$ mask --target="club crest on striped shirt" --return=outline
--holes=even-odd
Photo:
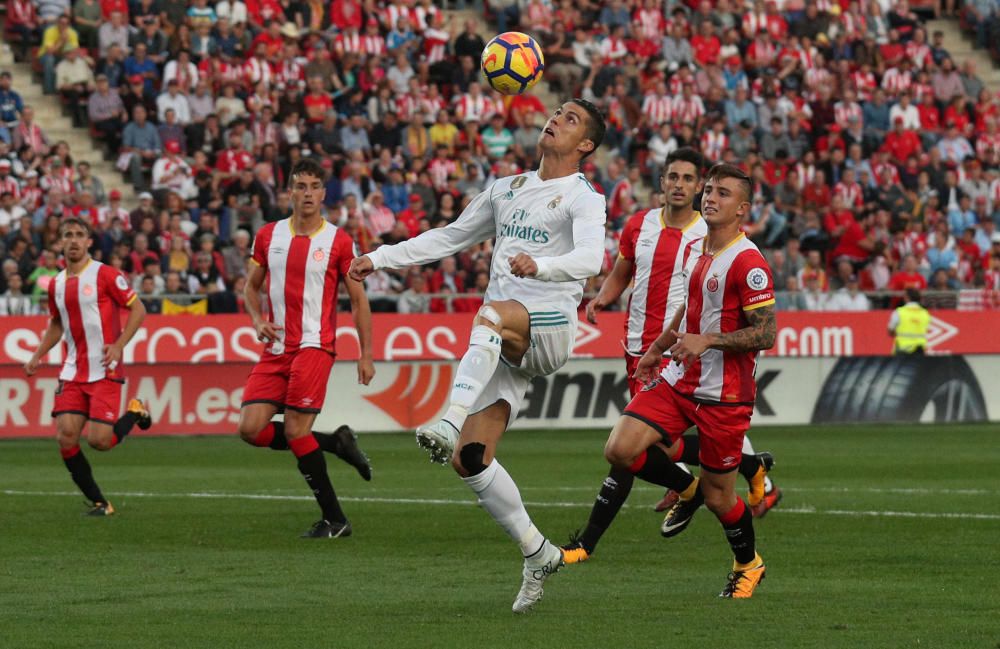
[[[519,176],[513,180],[510,186],[511,190],[516,190],[525,184],[527,180],[527,176]]]
[[[313,253],[313,259],[318,262],[321,262],[324,258],[324,251],[321,249],[316,249]]]
[[[706,285],[708,292],[715,292],[719,289],[719,284],[718,280],[716,276],[712,276],[708,281]]]
[[[93,286],[89,284],[85,284],[83,287],[83,294],[88,297],[92,296],[94,293],[94,288]]]

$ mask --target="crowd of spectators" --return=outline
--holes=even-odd
[[[237,0],[174,2],[155,0],[8,0],[5,32],[17,52],[33,60],[46,92],[59,94],[69,116],[87,128],[139,194],[139,206],[124,208],[119,190],[107,190],[64,142],[52,142],[12,87],[10,74],[0,75],[0,280],[0,313],[30,311],[59,265],[58,221],[66,213],[89,218],[96,230],[96,256],[123,269],[146,297],[169,293],[181,305],[205,294],[209,311],[238,311],[251,237],[263,223],[288,216],[287,170],[302,156],[318,156],[330,174],[326,196],[327,217],[353,234],[362,252],[447,224],[493,179],[533,168],[538,132],[556,100],[580,95],[602,106],[610,128],[603,148],[581,170],[608,199],[607,271],[613,263],[623,222],[635,211],[658,205],[659,169],[669,152],[683,145],[744,167],[754,180],[753,208],[744,231],[767,252],[785,309],[863,309],[874,305],[865,292],[922,288],[997,291],[1000,283],[1000,98],[985,88],[971,61],[955,61],[903,0],[786,0],[782,3],[726,0],[492,0],[483,8],[490,27],[456,19],[430,0]],[[430,268],[377,273],[367,282],[376,309],[406,312],[476,310],[487,279],[492,247],[486,242]],[[546,56],[546,73],[537,93],[504,98],[484,86],[477,62],[486,32],[521,29],[538,39]]]

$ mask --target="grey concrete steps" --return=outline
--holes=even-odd
[[[71,118],[63,115],[60,101],[57,96],[44,94],[40,84],[33,81],[30,64],[14,62],[8,47],[4,44],[0,48],[0,68],[11,73],[13,80],[13,86],[21,95],[24,103],[34,108],[37,122],[52,142],[63,140],[69,145],[71,154],[75,161],[85,160],[90,163],[93,175],[100,179],[106,191],[118,188],[123,194],[122,206],[129,210],[138,204],[136,193],[130,184],[123,181],[121,173],[114,167],[114,161],[104,161],[102,150],[92,139],[87,128],[74,128]]]
[[[987,88],[993,92],[1000,91],[1000,71],[993,62],[987,50],[974,48],[972,41],[965,36],[957,19],[943,18],[927,21],[926,26],[928,32],[941,31],[943,35],[944,46],[951,54],[956,65],[961,66],[967,59],[975,60],[977,73]]]

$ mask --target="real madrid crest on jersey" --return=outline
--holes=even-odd
[[[561,194],[560,196],[558,196],[554,199],[547,205],[548,209],[553,210],[561,203],[562,198]]]
[[[511,189],[514,190],[518,189],[525,184],[527,180],[527,176],[517,176],[512,182],[510,186]]]

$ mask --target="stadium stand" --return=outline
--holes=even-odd
[[[432,1],[281,0],[165,2],[157,0],[7,0],[3,39],[16,59],[31,63],[37,87],[59,99],[64,113],[91,134],[89,155],[115,165],[114,183],[102,182],[66,141],[54,138],[21,99],[27,79],[0,75],[0,314],[36,312],[48,278],[59,268],[58,222],[71,213],[94,223],[97,257],[124,270],[154,312],[239,312],[251,236],[263,223],[288,216],[287,171],[302,156],[320,156],[330,173],[326,202],[329,219],[348,230],[364,252],[449,223],[490,180],[532,167],[539,128],[557,101],[579,95],[603,107],[610,125],[604,149],[581,170],[609,199],[606,272],[612,265],[621,227],[629,215],[654,204],[659,164],[677,146],[695,146],[711,158],[739,163],[755,179],[753,209],[744,229],[771,260],[783,310],[854,310],[889,306],[906,287],[931,288],[931,305],[975,309],[1000,306],[1000,103],[991,70],[984,83],[967,57],[954,58],[906,1],[676,2],[672,0],[495,0],[484,7],[444,9]],[[485,243],[431,268],[377,273],[367,282],[375,310],[413,312],[475,311],[481,301],[492,249]],[[546,55],[546,76],[531,94],[504,98],[482,86],[477,57],[490,33],[519,28],[538,38]],[[997,3],[981,0],[960,8],[961,25],[997,60]],[[922,10],[954,12],[924,2]]]

